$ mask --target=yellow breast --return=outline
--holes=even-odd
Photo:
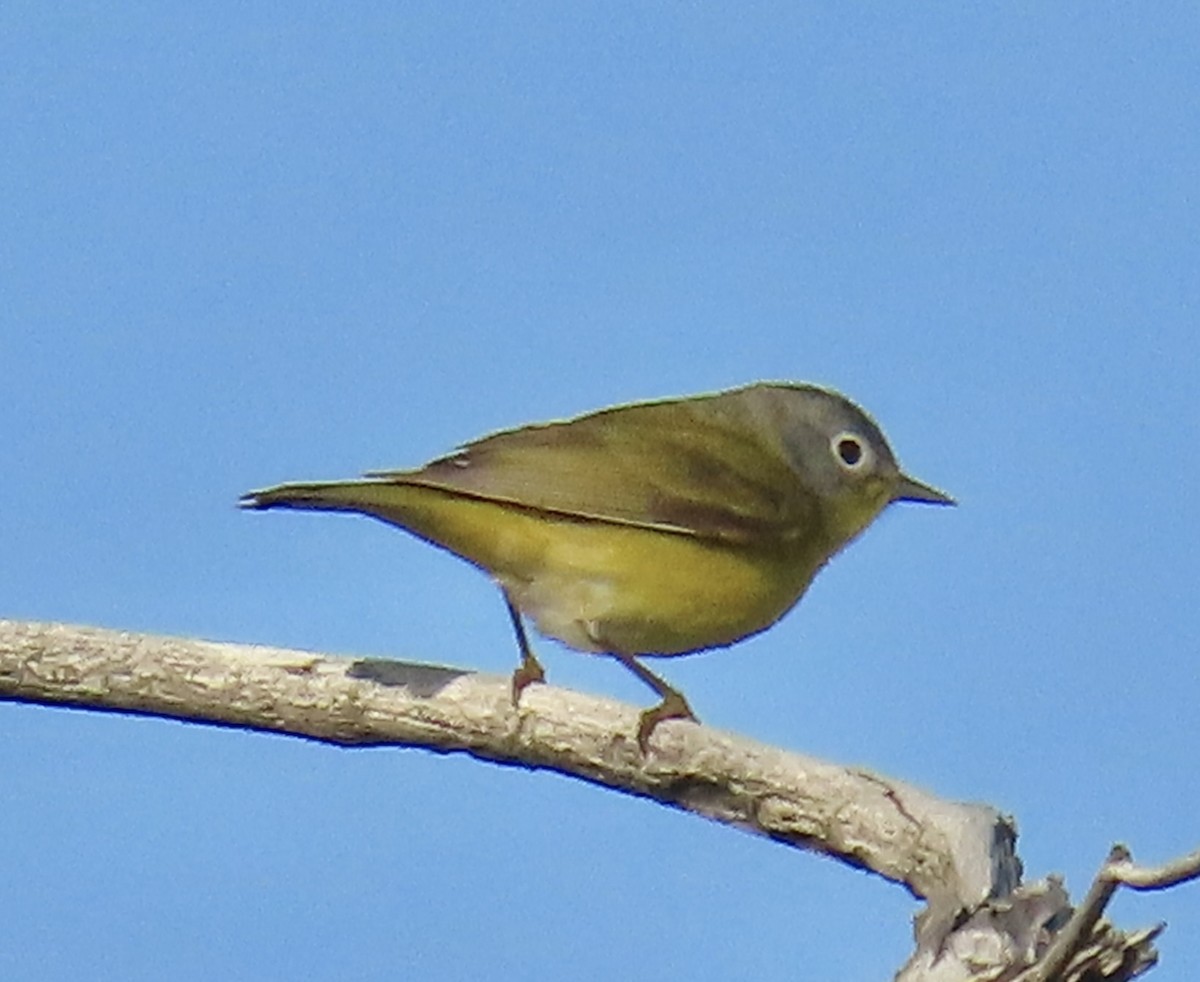
[[[769,627],[795,603],[817,570],[799,560],[798,550],[785,543],[765,549],[708,541],[689,535],[599,521],[563,518],[539,511],[412,486],[400,499],[393,491],[385,518],[485,569],[506,589],[515,604],[546,634],[582,651],[640,654],[676,654],[728,644]]]

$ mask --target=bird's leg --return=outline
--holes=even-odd
[[[520,614],[504,590],[504,598],[512,623],[521,654],[521,663],[513,672],[511,680],[511,694],[513,705],[518,705],[521,693],[529,685],[536,682],[544,682],[545,676],[543,668],[531,649]]]
[[[688,719],[700,723],[684,696],[630,655],[612,651],[613,656],[660,696],[662,701],[656,706],[642,712],[637,733],[637,741],[643,753],[648,753],[648,741],[654,729],[663,721],[669,719]]]

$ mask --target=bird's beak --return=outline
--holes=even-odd
[[[891,501],[909,501],[952,506],[958,504],[953,497],[931,486],[916,480],[902,473],[891,496]]]

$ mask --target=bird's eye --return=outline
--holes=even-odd
[[[852,433],[842,432],[832,438],[831,447],[835,456],[841,465],[847,470],[856,471],[865,466],[869,457],[868,449],[860,437]]]

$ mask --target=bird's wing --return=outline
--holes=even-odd
[[[815,495],[802,486],[779,452],[738,418],[680,401],[621,407],[572,420],[506,431],[476,441],[415,471],[379,472],[369,475],[373,479],[420,485],[563,515],[658,529],[725,541],[746,543],[809,531],[817,520]]]

